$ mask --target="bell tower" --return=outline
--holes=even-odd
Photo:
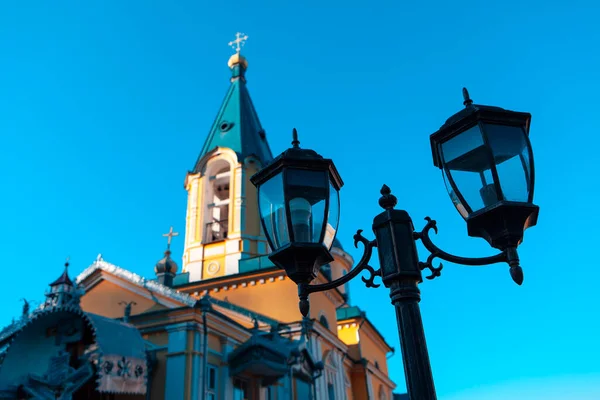
[[[266,254],[266,240],[261,232],[256,190],[248,179],[273,158],[262,127],[246,86],[245,73],[249,63],[241,54],[241,48],[248,37],[238,32],[235,40],[228,44],[237,52],[227,61],[231,72],[230,86],[211,128],[192,171],[188,172],[184,185],[188,195],[183,265],[183,272],[188,272],[190,282],[239,273],[238,264],[240,259]]]

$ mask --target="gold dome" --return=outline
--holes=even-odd
[[[229,58],[228,63],[229,68],[233,68],[233,66],[237,64],[241,64],[245,70],[248,66],[248,63],[245,57],[243,57],[240,53],[236,53]]]

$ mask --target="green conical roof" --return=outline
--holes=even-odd
[[[252,155],[258,158],[264,164],[274,159],[266,138],[265,132],[262,127],[246,86],[245,73],[247,66],[247,62],[241,55],[236,54],[228,61],[232,72],[231,84],[200,153],[198,161],[217,147],[228,148],[237,153],[239,161],[243,161],[246,157]],[[198,162],[193,170],[197,173]]]

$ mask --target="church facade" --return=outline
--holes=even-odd
[[[272,160],[273,156],[246,85],[247,60],[239,53],[239,34],[237,51],[228,62],[231,73],[229,89],[197,159],[184,184],[188,197],[186,215],[183,262],[180,268],[172,258],[169,247],[155,267],[154,276],[142,277],[99,257],[72,281],[67,270],[49,287],[44,304],[32,311],[26,303],[21,318],[0,332],[0,399],[197,400],[308,400],[390,400],[395,385],[388,376],[387,359],[393,350],[358,306],[351,305],[347,287],[311,294],[311,310],[307,319],[298,312],[297,285],[267,259],[268,245],[260,226],[256,191],[249,178]],[[342,276],[350,271],[355,262],[336,239],[331,250],[334,261],[321,269],[316,283],[323,283]],[[167,234],[170,244],[175,232]]]

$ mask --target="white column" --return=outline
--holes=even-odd
[[[313,357],[315,362],[322,361],[322,356],[319,351],[320,341],[319,337],[314,334],[310,341],[311,345],[310,352]],[[314,383],[316,395],[320,400],[321,396],[322,388],[325,377],[324,372],[321,377],[317,378]]]
[[[369,371],[368,370],[368,365],[369,364],[365,363],[365,369],[366,381],[369,398],[370,399],[375,400],[373,388],[372,383],[371,375]]]
[[[221,337],[222,353],[222,359],[219,376],[219,393],[218,398],[225,400],[233,400],[233,385],[231,377],[229,376],[228,355],[233,351],[234,347],[234,342],[230,339],[226,337]]]
[[[234,176],[235,184],[233,191],[232,201],[233,207],[233,212],[232,214],[233,220],[230,225],[232,227],[232,231],[237,232],[244,233],[245,229],[245,176],[243,164],[239,164],[232,172]]]
[[[317,399],[327,399],[327,378],[326,369],[324,369],[322,376],[317,380],[321,382],[317,389]],[[317,339],[316,345],[318,361],[323,361],[323,354],[321,341]]]
[[[335,353],[336,366],[337,364],[338,368],[336,372],[335,391],[336,395],[336,399],[345,400],[345,395],[344,372],[344,368],[342,360],[341,353],[336,349],[334,355]]]

